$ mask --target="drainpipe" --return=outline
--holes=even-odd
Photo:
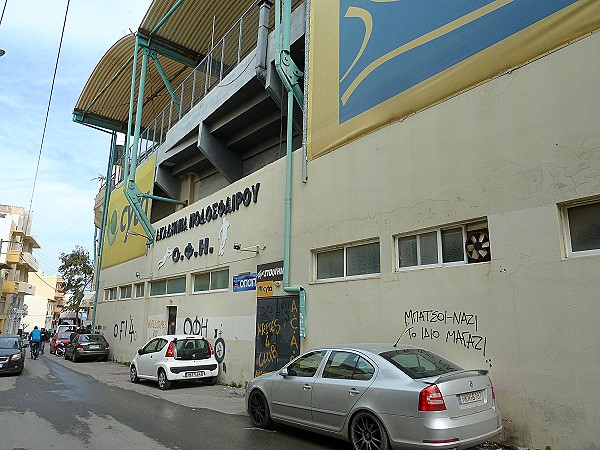
[[[114,131],[112,135],[109,161],[107,169],[105,190],[99,240],[99,248],[97,259],[95,254],[95,290],[92,317],[92,330],[95,330],[95,326],[96,312],[99,292],[100,270],[102,263],[102,259],[104,243],[104,238],[108,213],[108,210],[110,195],[112,188],[112,171],[114,163],[114,157],[117,137]]]
[[[284,246],[284,263],[283,288],[285,292],[299,294],[300,330],[300,338],[305,337],[306,333],[305,315],[306,305],[306,293],[304,287],[289,285],[289,277],[291,230],[291,210],[292,154],[293,108],[295,97],[302,109],[303,103],[303,95],[298,84],[298,78],[302,76],[302,72],[297,69],[290,56],[291,12],[291,0],[275,0],[275,40],[276,44],[275,53],[275,63],[277,71],[288,93],[287,100],[286,161],[285,215]],[[281,1],[283,1],[283,27],[281,23]]]
[[[260,4],[258,33],[257,44],[257,63],[255,69],[257,78],[266,85],[267,67],[267,54],[268,36],[269,30],[268,25],[270,10],[272,3],[270,0],[263,0]]]

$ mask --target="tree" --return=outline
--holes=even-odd
[[[90,287],[93,279],[93,267],[90,261],[89,252],[81,246],[76,246],[74,250],[69,253],[60,253],[61,264],[59,268],[59,272],[64,280],[63,287],[63,292],[71,294],[69,304],[63,309],[67,310],[78,311],[86,289]]]

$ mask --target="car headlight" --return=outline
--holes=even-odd
[[[13,361],[17,361],[21,359],[22,357],[22,355],[20,353],[18,354],[11,355],[10,360]]]

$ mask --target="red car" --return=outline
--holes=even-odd
[[[55,354],[57,345],[60,343],[64,344],[65,348],[70,341],[70,337],[73,333],[72,331],[69,331],[65,332],[57,332],[51,339],[49,344],[50,348],[50,352],[51,354]]]

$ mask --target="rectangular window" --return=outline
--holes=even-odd
[[[380,274],[380,243],[377,241],[373,242],[347,245],[341,248],[315,252],[315,276],[316,280],[338,279],[368,275]]]
[[[111,301],[116,300],[117,296],[117,288],[115,287],[107,289],[104,290],[104,301]]]
[[[180,277],[154,281],[150,283],[150,296],[157,296],[169,294],[184,294],[186,291],[186,276]]]
[[[122,299],[130,299],[131,297],[132,289],[131,285],[127,285],[125,286],[120,286],[119,291],[119,298]]]
[[[491,250],[487,225],[487,221],[480,221],[461,225],[437,228],[419,233],[399,236],[396,240],[397,254],[397,270],[420,267],[431,267],[455,264],[473,263],[491,261]]]
[[[563,219],[565,234],[565,240],[567,248],[567,255],[573,255],[580,256],[600,253],[600,202],[597,201],[592,203],[572,205],[563,207]]]
[[[221,290],[228,289],[229,283],[229,271],[228,268],[203,273],[195,274],[194,277],[194,292],[203,292],[215,290]]]
[[[135,297],[138,298],[143,298],[145,294],[145,288],[144,290],[145,284],[143,283],[137,283],[139,284],[135,284]]]

